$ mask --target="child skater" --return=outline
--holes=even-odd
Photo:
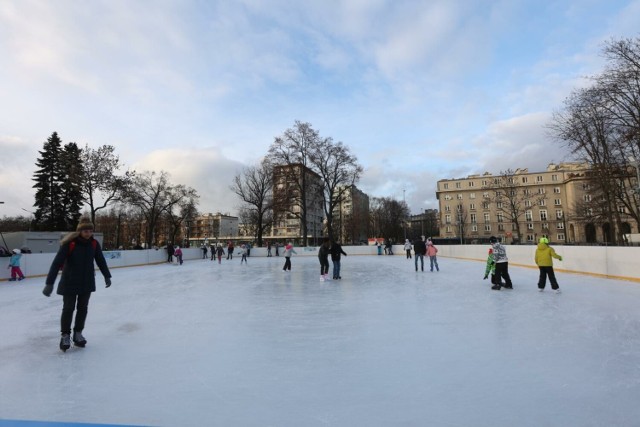
[[[284,253],[283,254],[285,258],[285,263],[283,269],[285,271],[290,271],[291,269],[291,258],[292,254],[297,254],[297,252],[293,249],[293,245],[290,241],[285,247]],[[276,255],[277,257],[277,253],[276,251]]]
[[[11,268],[11,277],[8,281],[17,281],[15,280],[22,281],[25,277],[20,268],[20,263],[22,254],[20,249],[13,249],[13,253],[10,259],[9,264],[7,268]]]
[[[247,246],[244,244],[242,244],[240,249],[241,257],[241,265],[244,261],[245,265],[247,263],[247,259],[248,251]]]

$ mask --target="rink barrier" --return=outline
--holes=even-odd
[[[564,257],[563,261],[554,260],[554,269],[559,272],[586,274],[597,277],[640,282],[640,265],[637,261],[640,256],[640,247],[557,246],[553,246],[557,253]],[[156,250],[143,250],[109,251],[104,252],[109,268],[119,268],[167,263],[167,253],[164,249]],[[438,257],[486,262],[489,245],[438,245]],[[46,276],[55,253],[44,253],[42,254],[23,254],[21,261],[21,268],[26,277]],[[536,245],[506,245],[510,265],[535,268],[534,257]],[[350,256],[377,256],[377,246],[343,246],[343,250]],[[317,257],[318,247],[310,247],[294,247],[297,253],[293,257]],[[2,257],[0,261],[0,281],[6,281],[10,276],[9,257]],[[202,259],[202,251],[198,248],[182,249],[184,261]],[[250,257],[267,257],[267,248],[252,248]],[[393,245],[394,256],[406,256],[402,245]],[[280,248],[280,258],[283,258],[284,248]],[[271,253],[275,258],[275,247]],[[237,247],[234,255],[239,256]],[[210,259],[209,252],[206,259]]]

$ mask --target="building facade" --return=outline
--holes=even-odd
[[[369,196],[353,185],[347,187],[342,195],[342,199],[335,208],[333,215],[333,219],[335,238],[344,244],[355,244],[366,243],[368,238],[370,209],[369,202]]]
[[[549,164],[546,171],[530,173],[527,169],[518,169],[508,177],[509,183],[502,182],[503,176],[489,173],[458,179],[446,179],[438,181],[436,194],[440,210],[440,236],[459,239],[464,242],[484,242],[491,236],[496,236],[508,243],[533,243],[543,236],[548,237],[552,243],[569,244],[611,242],[611,224],[595,223],[588,213],[590,204],[596,196],[589,179],[589,166],[582,163]],[[622,228],[629,233],[637,233],[637,227],[631,217],[621,209]],[[514,211],[518,211],[519,233],[511,217]],[[518,206],[512,207],[508,205],[513,202]],[[509,194],[517,197],[509,199]]]
[[[306,206],[307,243],[315,245],[322,237],[324,232],[323,187],[321,177],[310,169],[300,164],[282,165],[274,166],[273,189],[274,207],[273,212],[274,220],[270,235],[265,237],[270,241],[283,243],[289,240],[300,245],[303,241],[304,228],[302,221],[303,206]]]
[[[239,221],[238,217],[228,215],[219,213],[207,213],[185,221],[183,224],[183,235],[191,247],[205,244],[209,244],[220,241],[225,242],[229,240],[237,240],[239,237]]]

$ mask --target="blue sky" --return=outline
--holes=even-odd
[[[65,141],[94,147],[111,143],[129,169],[169,170],[175,182],[194,186],[201,195],[200,210],[236,213],[238,201],[228,188],[234,175],[244,166],[258,162],[274,139],[298,120],[311,123],[320,134],[348,144],[366,170],[359,185],[369,195],[402,198],[404,189],[412,213],[437,206],[435,188],[436,180],[519,167],[541,170],[549,163],[571,159],[562,147],[548,138],[544,126],[572,89],[589,84],[584,77],[601,71],[603,63],[599,50],[607,39],[640,36],[640,1],[433,1],[373,0],[317,1],[52,1],[6,0],[0,3],[0,197],[0,215],[22,214],[33,206],[32,178],[37,151],[54,130]]]

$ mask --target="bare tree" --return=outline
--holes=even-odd
[[[370,216],[375,237],[382,237],[394,241],[404,241],[404,230],[403,225],[410,212],[406,202],[399,202],[391,198],[372,198],[371,211]]]
[[[464,244],[467,230],[468,213],[463,204],[459,203],[456,207],[456,222],[458,230],[461,245]]]
[[[545,193],[534,192],[531,188],[521,183],[516,172],[511,169],[503,171],[485,186],[482,188],[489,191],[489,199],[495,206],[497,212],[506,216],[516,232],[518,237],[518,242],[522,242],[521,224],[521,220],[530,206],[537,205],[547,198]]]
[[[331,138],[326,138],[318,141],[318,144],[314,146],[312,150],[311,161],[323,182],[323,205],[329,239],[334,239],[334,213],[344,200],[353,185],[357,183],[362,173],[363,169],[358,163],[356,158],[342,142],[335,143]]]
[[[240,173],[235,176],[233,183],[230,187],[238,196],[243,204],[241,207],[241,216],[245,224],[248,224],[253,231],[258,246],[262,246],[263,236],[265,232],[271,225],[273,218],[273,167],[266,159],[257,166],[251,166],[246,168]]]
[[[122,166],[119,160],[119,157],[115,155],[115,147],[108,145],[104,145],[96,149],[92,149],[87,144],[81,153],[81,157],[83,165],[82,190],[82,198],[89,208],[92,222],[95,224],[96,214],[99,210],[106,208],[109,204],[120,200],[133,177],[135,173],[128,171],[122,175],[118,175],[118,172]]]

